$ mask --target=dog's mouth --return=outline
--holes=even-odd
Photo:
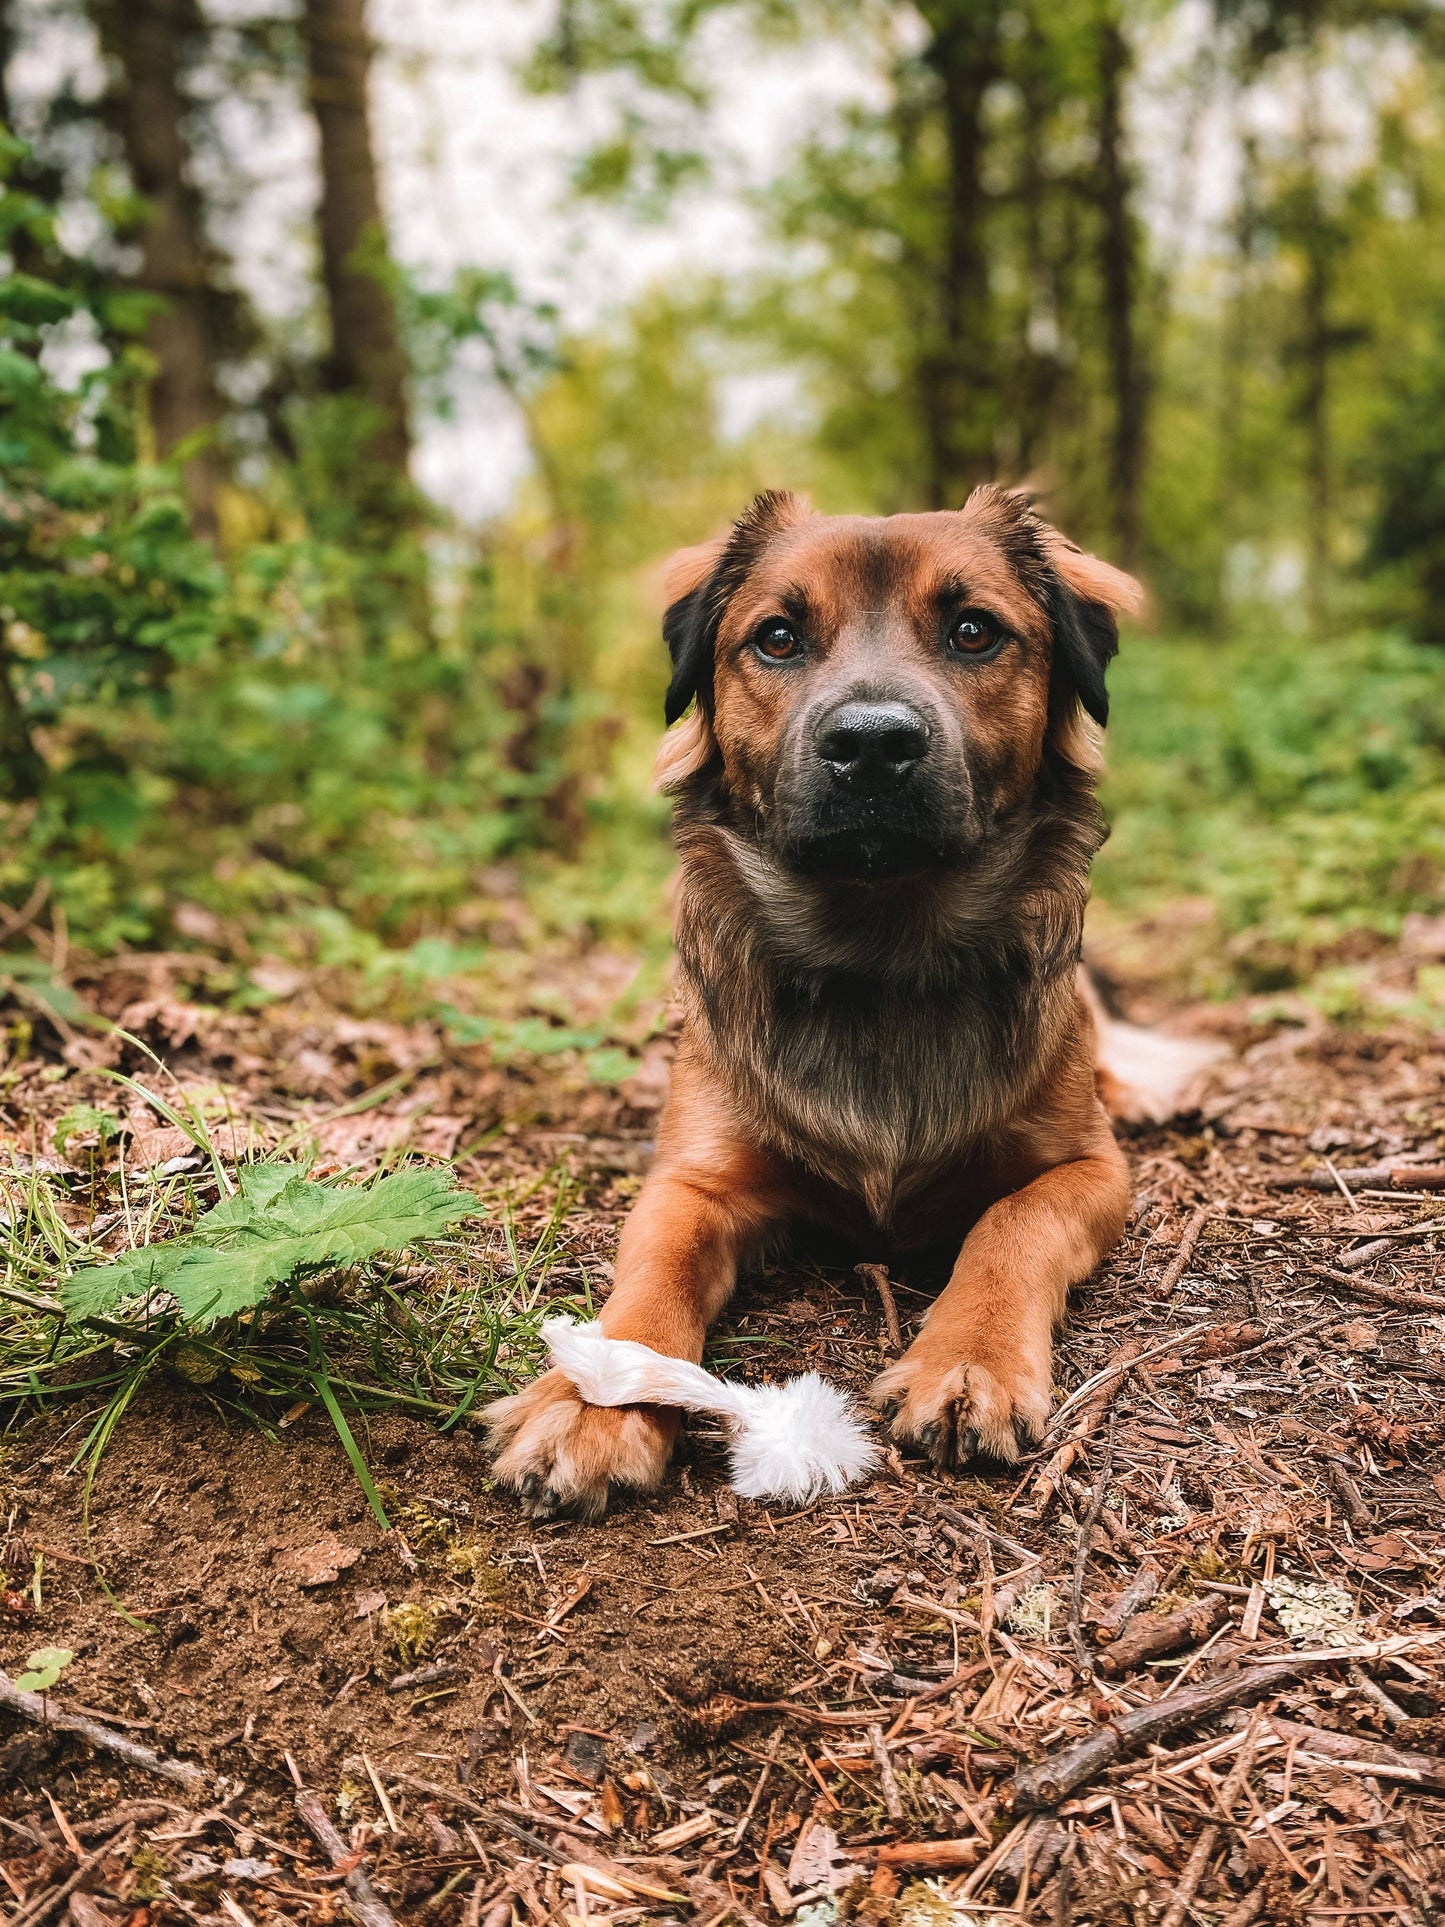
[[[920,831],[879,822],[861,822],[846,829],[826,829],[788,840],[779,853],[790,868],[808,877],[866,882],[896,880],[923,873],[955,867],[959,856]]]

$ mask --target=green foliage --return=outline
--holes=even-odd
[[[75,1655],[72,1650],[58,1647],[45,1647],[29,1654],[25,1669],[15,1680],[14,1685],[22,1692],[48,1692],[58,1681],[64,1670],[73,1662]]]
[[[64,1156],[68,1142],[77,1137],[95,1137],[102,1153],[119,1134],[122,1128],[121,1120],[110,1110],[83,1103],[71,1107],[56,1123],[53,1134],[53,1142],[58,1155]]]
[[[0,127],[0,246],[11,250],[9,271],[0,268],[0,457],[6,479],[0,503],[0,794],[48,799],[52,832],[99,825],[121,840],[134,831],[135,800],[128,773],[95,724],[97,708],[160,699],[177,664],[196,661],[222,632],[223,579],[212,558],[192,539],[173,475],[136,460],[135,409],[148,366],[133,339],[146,307],[103,285],[83,289],[16,269],[13,254],[21,239],[68,271],[55,249],[51,212],[8,180],[25,150]],[[43,350],[59,330],[100,347],[100,360],[72,386],[63,386],[49,370]]]
[[[1096,867],[1096,893],[1114,910],[1163,914],[1183,896],[1213,901],[1230,949],[1213,944],[1205,981],[1215,991],[1279,986],[1307,976],[1314,960],[1352,928],[1394,934],[1408,911],[1437,909],[1445,892],[1445,658],[1391,634],[1362,634],[1324,646],[1277,634],[1230,640],[1129,638],[1114,669],[1106,800],[1115,829]]]
[[[355,1265],[382,1252],[397,1253],[440,1236],[480,1206],[474,1195],[457,1189],[449,1174],[427,1169],[400,1170],[362,1187],[307,1181],[304,1166],[260,1163],[241,1168],[237,1192],[208,1211],[187,1235],[130,1251],[108,1264],[79,1271],[63,1283],[60,1296],[70,1318],[81,1320],[107,1315],[126,1301],[161,1287],[173,1294],[184,1322],[198,1331],[260,1304],[275,1285],[325,1269]]]

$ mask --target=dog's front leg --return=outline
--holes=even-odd
[[[1111,1136],[1101,1135],[1090,1152],[1047,1170],[986,1210],[965,1240],[947,1286],[927,1316],[923,1330],[906,1355],[878,1378],[873,1393],[899,1442],[919,1447],[941,1470],[957,1469],[976,1457],[1009,1462],[1038,1437],[1050,1411],[1052,1334],[1063,1313],[1068,1289],[1089,1275],[1118,1240],[1128,1217],[1129,1189],[1125,1160]]]
[[[644,1186],[620,1239],[613,1290],[599,1320],[610,1337],[635,1340],[661,1353],[698,1362],[707,1330],[733,1291],[740,1261],[760,1240],[783,1206],[783,1195],[762,1158],[737,1143],[712,1142],[701,1158],[695,1138],[670,1154],[669,1140],[684,1134],[663,1128],[658,1161]],[[500,1481],[516,1490],[528,1512],[541,1519],[568,1510],[590,1519],[602,1516],[612,1489],[648,1490],[660,1482],[676,1439],[679,1414],[657,1406],[597,1407],[584,1403],[567,1377],[555,1368],[516,1395],[493,1404],[484,1416],[500,1449],[495,1470]]]

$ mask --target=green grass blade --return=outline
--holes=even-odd
[[[317,1369],[312,1377],[315,1387],[325,1406],[367,1500],[383,1531],[390,1532],[390,1523],[368,1468],[333,1391],[329,1379],[323,1370]]]

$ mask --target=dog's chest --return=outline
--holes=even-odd
[[[817,987],[809,994],[778,992],[759,1021],[729,1026],[724,1012],[711,1013],[717,1059],[761,1140],[860,1198],[875,1222],[883,1226],[942,1169],[989,1140],[1017,1110],[1037,1072],[1041,1025],[1030,999],[954,988],[945,994],[843,983]]]

